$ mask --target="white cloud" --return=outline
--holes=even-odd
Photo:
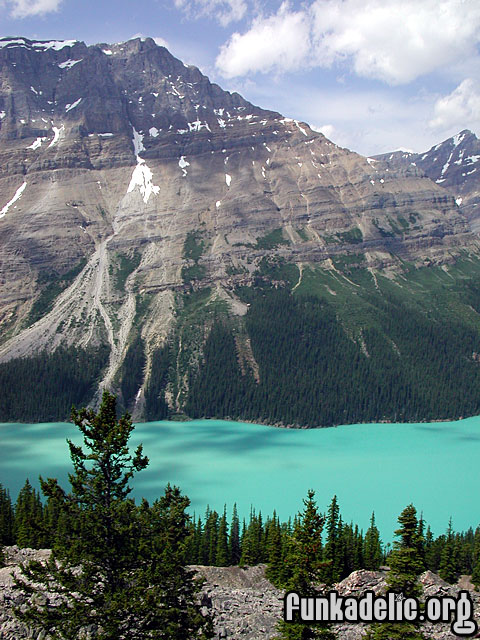
[[[315,131],[321,133],[326,137],[331,140],[336,137],[336,128],[331,124],[326,124],[321,126],[315,125],[310,125],[310,128]]]
[[[407,83],[418,77],[476,54],[476,45],[480,40],[480,3],[475,0],[354,0],[315,0],[300,11],[293,10],[285,1],[275,15],[267,17],[257,17],[245,33],[234,33],[221,49],[216,63],[219,70],[225,77],[233,77],[250,72],[289,71],[306,67],[329,67],[346,63],[360,76],[379,79],[393,85]]]
[[[145,36],[145,34],[141,32],[137,32],[128,39],[133,40],[139,38],[143,40],[144,40],[148,37],[151,37],[157,45],[158,46],[162,46],[168,48],[169,48],[169,45],[167,41],[161,37]]]
[[[267,72],[281,68],[282,71],[295,70],[301,66],[309,51],[309,26],[307,17],[303,11],[295,12],[290,11],[288,3],[283,2],[277,14],[267,19],[257,18],[248,32],[242,35],[234,33],[227,44],[222,47],[216,62],[217,67],[224,77],[232,77],[244,75],[251,71]]]
[[[158,45],[156,46],[161,46],[167,48],[169,48],[169,46],[168,42],[164,39],[160,37],[153,37],[154,42]]]
[[[471,78],[467,78],[450,94],[437,100],[434,106],[434,116],[429,124],[434,129],[444,131],[452,131],[456,132],[463,129],[468,128],[476,131],[480,131],[480,82]]]
[[[24,18],[29,16],[40,15],[57,11],[62,3],[62,0],[7,0],[7,2],[2,2],[3,6],[9,7],[11,16],[15,18]]]
[[[232,22],[241,20],[245,15],[248,7],[245,0],[175,0],[175,6],[185,12],[191,18],[208,16],[214,18],[223,26],[227,26]]]

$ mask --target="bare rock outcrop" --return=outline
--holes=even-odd
[[[200,597],[204,611],[214,616],[215,639],[244,640],[273,640],[277,634],[276,624],[283,614],[283,593],[272,585],[265,577],[265,566],[243,567],[214,567],[194,565],[192,567],[204,581]],[[14,587],[12,572],[18,572],[19,564],[35,559],[40,560],[48,558],[50,550],[20,549],[14,546],[6,548],[6,567],[0,569],[0,637],[4,640],[47,639],[43,631],[26,628],[12,615],[12,606],[22,606],[27,597]],[[370,590],[379,595],[386,590],[386,577],[388,568],[379,571],[357,570],[334,587],[340,595],[358,597]],[[426,570],[420,578],[424,591],[422,596],[457,596],[459,589],[465,589],[468,583],[468,576],[462,576],[457,586],[450,585],[431,572]],[[369,626],[365,624],[344,623],[332,625],[340,640],[360,640]],[[453,634],[448,623],[425,623],[421,626],[426,636],[436,640],[453,640],[458,637]],[[476,621],[480,620],[480,594],[471,590]]]
[[[110,348],[110,360],[101,385],[110,386],[124,358],[135,317],[147,346],[147,378],[151,351],[163,342],[175,324],[176,296],[190,286],[208,288],[236,314],[241,306],[233,291],[238,284],[251,284],[263,258],[272,254],[290,264],[333,270],[332,258],[346,254],[370,270],[401,270],[404,261],[417,265],[452,262],[460,252],[478,252],[478,243],[452,196],[412,165],[395,168],[339,147],[305,124],[260,108],[210,82],[197,68],[183,64],[151,39],[139,38],[115,45],[88,45],[75,41],[34,41],[24,38],[2,38],[0,50],[0,362],[64,345],[95,346],[105,342]],[[195,233],[203,250],[196,263],[185,255],[185,242]],[[58,294],[44,303],[42,317],[32,316],[32,305],[56,285]],[[265,246],[260,241],[275,231],[282,241]],[[197,268],[194,283],[187,278],[185,269]],[[122,272],[124,260],[131,259],[132,269]]]

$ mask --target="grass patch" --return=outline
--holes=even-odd
[[[63,275],[53,274],[42,274],[38,276],[38,285],[45,285],[39,296],[32,307],[26,321],[26,326],[30,326],[36,322],[49,312],[53,308],[55,300],[73,281],[86,265],[87,259],[82,259],[79,263]]]
[[[363,235],[359,227],[355,227],[345,232],[340,232],[336,234],[340,241],[351,244],[357,244],[363,242]]]
[[[269,233],[262,237],[257,239],[256,248],[257,249],[267,250],[275,248],[281,245],[288,245],[289,241],[284,238],[283,235],[282,229],[278,228],[273,230]]]
[[[124,292],[125,284],[127,279],[132,272],[137,269],[141,261],[141,256],[139,252],[134,251],[132,255],[128,256],[124,254],[118,253],[115,256],[115,264],[110,266],[110,272],[113,277],[114,288],[118,291]]]

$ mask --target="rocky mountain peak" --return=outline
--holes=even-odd
[[[396,152],[376,156],[376,159],[384,161],[392,168],[396,169],[409,167],[417,167],[421,172],[454,196],[456,203],[462,210],[470,221],[473,229],[477,231],[480,229],[480,223],[478,219],[480,215],[480,153],[480,141],[472,131],[466,129],[434,146],[424,153]]]
[[[149,38],[89,46],[79,41],[33,41],[21,37],[0,39],[0,362],[46,349],[52,351],[62,344],[86,347],[107,344],[110,354],[101,384],[112,385],[135,332],[141,332],[148,354],[164,342],[174,326],[182,292],[209,290],[236,316],[243,316],[249,308],[234,295],[237,286],[251,286],[270,259],[291,265],[300,273],[309,268],[336,270],[332,260],[338,256],[367,269],[401,270],[404,260],[417,265],[452,261],[459,248],[476,250],[476,242],[452,196],[411,163],[398,167],[342,149],[305,124],[251,104],[236,93],[225,92],[194,67],[186,65]],[[152,364],[147,357],[146,380]]]

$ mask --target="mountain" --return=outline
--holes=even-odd
[[[0,39],[0,382],[6,391],[0,405],[0,420],[51,420],[67,416],[72,403],[97,402],[99,387],[112,388],[138,420],[178,415],[231,417],[308,426],[383,419],[422,419],[460,416],[480,411],[478,369],[480,296],[475,283],[479,273],[478,240],[452,195],[409,162],[396,166],[340,148],[305,124],[260,108],[210,82],[197,68],[183,64],[150,38],[90,46],[78,41],[33,41],[20,37]]]
[[[470,222],[472,229],[477,233],[480,229],[480,167],[480,142],[474,133],[468,130],[463,130],[454,136],[436,145],[426,152],[417,154],[409,152],[398,151],[373,157],[384,162],[394,169],[412,167],[417,167],[429,178],[446,189],[455,199],[457,204]]]

